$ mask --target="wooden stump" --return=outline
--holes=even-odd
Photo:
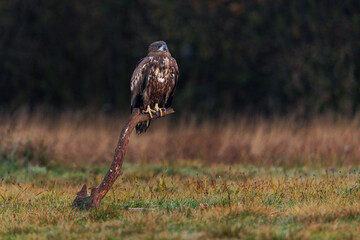
[[[150,116],[147,114],[142,114],[139,109],[134,109],[134,110],[128,121],[123,128],[121,132],[117,146],[115,152],[114,158],[109,170],[101,183],[96,188],[92,188],[90,197],[87,193],[87,187],[85,184],[82,188],[78,193],[73,203],[73,206],[79,209],[85,210],[91,208],[98,208],[102,200],[110,189],[116,180],[121,174],[121,169],[123,162],[125,154],[129,141],[131,134],[138,123],[149,120]],[[175,112],[172,108],[168,108],[163,113],[163,117],[173,113]],[[153,115],[153,119],[159,118],[159,115]]]

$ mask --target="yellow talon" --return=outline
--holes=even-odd
[[[158,103],[156,103],[154,108],[156,112],[159,111],[160,113],[160,117],[164,116],[163,115],[163,111],[166,111],[166,108],[159,108]]]
[[[144,113],[148,113],[149,114],[151,119],[153,118],[152,112],[153,113],[154,113],[158,112],[150,108],[150,105],[147,105],[147,109],[142,112]]]

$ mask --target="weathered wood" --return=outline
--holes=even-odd
[[[109,170],[101,183],[96,187],[91,189],[91,194],[89,197],[87,194],[87,188],[85,184],[73,202],[73,206],[79,209],[98,208],[102,200],[110,189],[114,183],[121,174],[121,169],[123,162],[125,154],[129,141],[131,134],[138,123],[149,120],[150,116],[147,114],[142,114],[139,109],[134,109],[134,110],[128,121],[123,128],[121,132],[115,152],[114,158]],[[167,111],[163,111],[163,117],[168,115],[174,113],[174,111],[171,107],[165,110]],[[153,119],[160,118],[159,114],[153,115]]]

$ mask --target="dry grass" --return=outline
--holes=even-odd
[[[126,156],[126,161],[135,162],[158,162],[178,160],[197,160],[215,163],[239,163],[256,165],[281,166],[307,166],[326,167],[349,166],[359,164],[360,158],[360,125],[358,119],[329,120],[325,118],[316,118],[306,123],[288,119],[274,119],[270,120],[245,118],[207,122],[198,125],[193,121],[175,121],[169,117],[155,122],[146,134],[138,136],[133,134]],[[111,161],[119,133],[126,119],[121,117],[75,112],[69,112],[50,117],[46,116],[45,111],[29,115],[24,110],[11,115],[1,115],[0,122],[1,135],[0,144],[8,150],[17,151],[27,147],[34,148],[52,156],[51,159],[56,161],[60,159],[65,163],[78,163],[97,164]]]
[[[261,168],[250,168],[234,165],[230,168],[223,165],[214,165],[210,167],[197,163],[184,162],[173,165],[143,165],[125,164],[124,175],[117,182],[104,200],[100,209],[87,211],[77,211],[70,207],[76,193],[85,182],[93,186],[101,180],[103,174],[70,170],[60,172],[56,169],[43,171],[37,168],[19,169],[3,176],[0,187],[0,239],[117,239],[121,238],[136,239],[214,239],[218,238],[233,239],[351,239],[360,237],[360,207],[359,172],[338,171],[330,173],[305,169]],[[142,208],[145,210],[131,210],[131,208]]]
[[[174,122],[171,117],[157,121],[145,135],[133,135],[127,153],[122,176],[115,184],[104,200],[100,209],[81,212],[70,207],[76,193],[84,183],[94,187],[101,181],[112,159],[119,132],[126,118],[97,114],[69,112],[48,117],[43,111],[29,116],[24,110],[11,115],[1,115],[0,123],[0,239],[215,239],[219,238],[234,239],[347,239],[360,238],[360,186],[358,165],[360,158],[360,126],[357,119],[344,119],[331,121],[327,118],[316,118],[306,123],[288,119],[274,119],[270,120],[243,118],[198,124],[185,121]],[[145,208],[142,212],[129,208]]]

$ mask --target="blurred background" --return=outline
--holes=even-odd
[[[295,0],[273,1],[183,0],[168,1],[136,0],[132,1],[112,0],[95,1],[83,0],[60,1],[56,0],[0,0],[0,106],[3,111],[13,110],[23,105],[33,109],[40,105],[50,106],[57,110],[91,108],[108,112],[129,112],[129,80],[138,61],[147,54],[147,46],[155,40],[166,40],[173,56],[177,59],[180,70],[180,81],[176,94],[174,106],[179,114],[194,110],[200,115],[218,116],[222,112],[270,115],[296,114],[302,116],[327,112],[352,115],[358,111],[360,100],[360,2],[356,0],[334,1]]]
[[[121,128],[130,111],[130,97],[129,80],[138,61],[145,56],[150,43],[159,40],[166,41],[180,68],[180,78],[173,105],[177,113],[166,119],[157,120],[145,135],[133,137],[127,153],[128,161],[166,161],[194,159],[215,162],[301,166],[307,163],[324,166],[358,164],[360,157],[360,130],[358,113],[360,104],[360,0],[333,1],[297,0],[256,1],[194,0],[155,1],[151,0],[105,0],[101,1],[87,0],[0,0],[0,156],[7,161],[33,161],[37,164],[90,162],[95,163],[110,161]]]

